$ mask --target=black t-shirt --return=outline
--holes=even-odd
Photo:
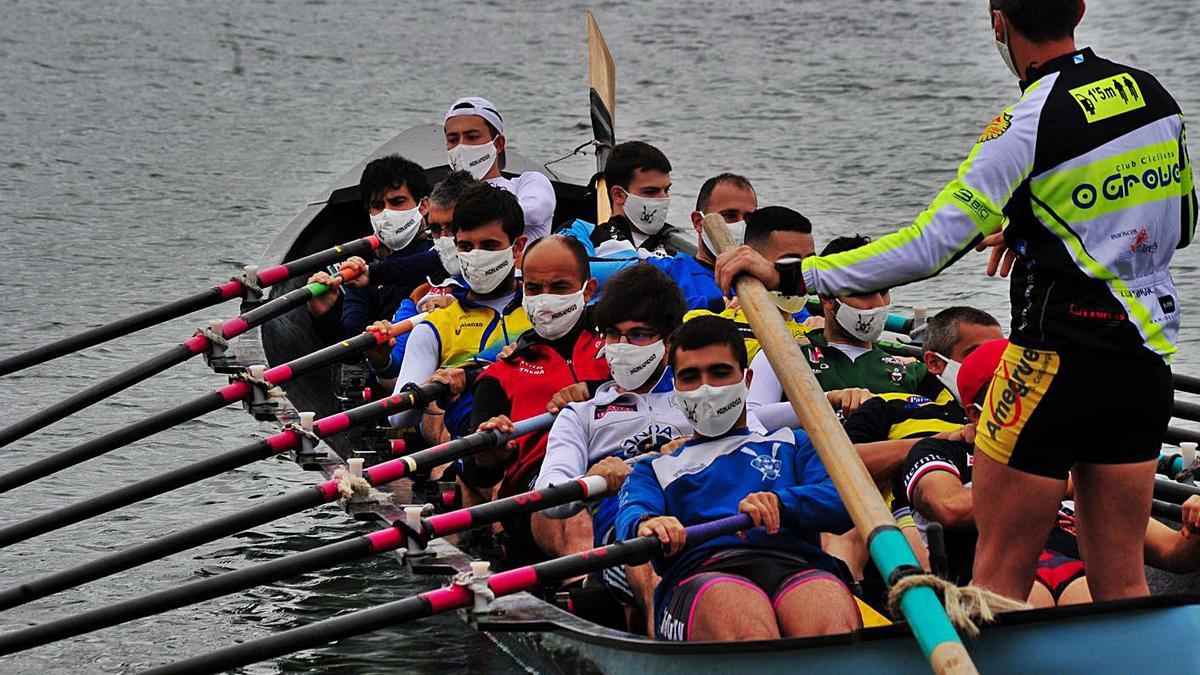
[[[921,479],[933,472],[944,471],[952,474],[959,478],[964,486],[971,486],[973,462],[972,445],[964,442],[930,438],[925,438],[914,445],[904,463],[902,470],[902,489],[896,490],[896,500],[903,499],[910,503],[913,490]],[[970,582],[972,572],[977,533],[974,528],[953,528],[945,527],[944,537],[949,578],[960,586]],[[913,516],[923,533],[930,520],[913,507]],[[893,510],[898,505],[894,501]]]
[[[900,439],[922,438],[946,431],[953,431],[966,424],[967,420],[960,406],[950,393],[943,389],[934,401],[920,394],[888,393],[877,396],[863,403],[857,411],[846,420],[844,427],[852,443],[864,443]]]

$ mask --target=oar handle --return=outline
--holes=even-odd
[[[707,522],[694,525],[685,528],[687,545],[692,546],[723,536],[735,533],[750,528],[753,523],[749,515],[742,513]]]

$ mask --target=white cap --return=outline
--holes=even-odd
[[[462,97],[455,101],[453,105],[446,111],[445,120],[453,117],[469,115],[482,117],[494,127],[500,135],[504,133],[504,127],[502,119],[495,106],[489,101],[481,97]]]

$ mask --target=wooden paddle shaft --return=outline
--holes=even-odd
[[[766,288],[759,279],[743,274],[735,282],[740,305],[796,413],[833,481],[860,535],[866,538],[879,527],[897,527],[895,520],[860,457],[850,441]],[[963,675],[977,672],[962,643],[944,643],[935,648],[930,656],[931,665],[937,673]],[[703,227],[719,253],[736,247],[723,218],[716,213],[704,217]]]
[[[615,64],[592,12],[587,11],[588,40],[588,76],[590,89],[601,100],[607,119],[605,123],[609,129],[615,129],[616,85]],[[597,214],[597,224],[603,223],[611,219],[611,209],[606,181],[601,176],[596,182]],[[605,147],[597,150],[597,171],[603,171],[608,152],[612,147]],[[614,138],[596,138],[602,143],[610,144],[614,142]]]
[[[751,325],[758,340],[804,428],[833,479],[855,525],[862,534],[868,534],[881,525],[896,525],[891,513],[845,432],[765,286],[758,279],[748,275],[743,275],[735,281],[739,302]],[[719,214],[708,214],[703,224],[709,238],[720,252],[736,247],[722,218]]]

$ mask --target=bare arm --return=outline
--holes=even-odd
[[[920,478],[910,491],[910,499],[913,507],[925,517],[940,523],[945,527],[964,528],[975,526],[971,489],[963,485],[959,477],[947,471],[934,471]]]

